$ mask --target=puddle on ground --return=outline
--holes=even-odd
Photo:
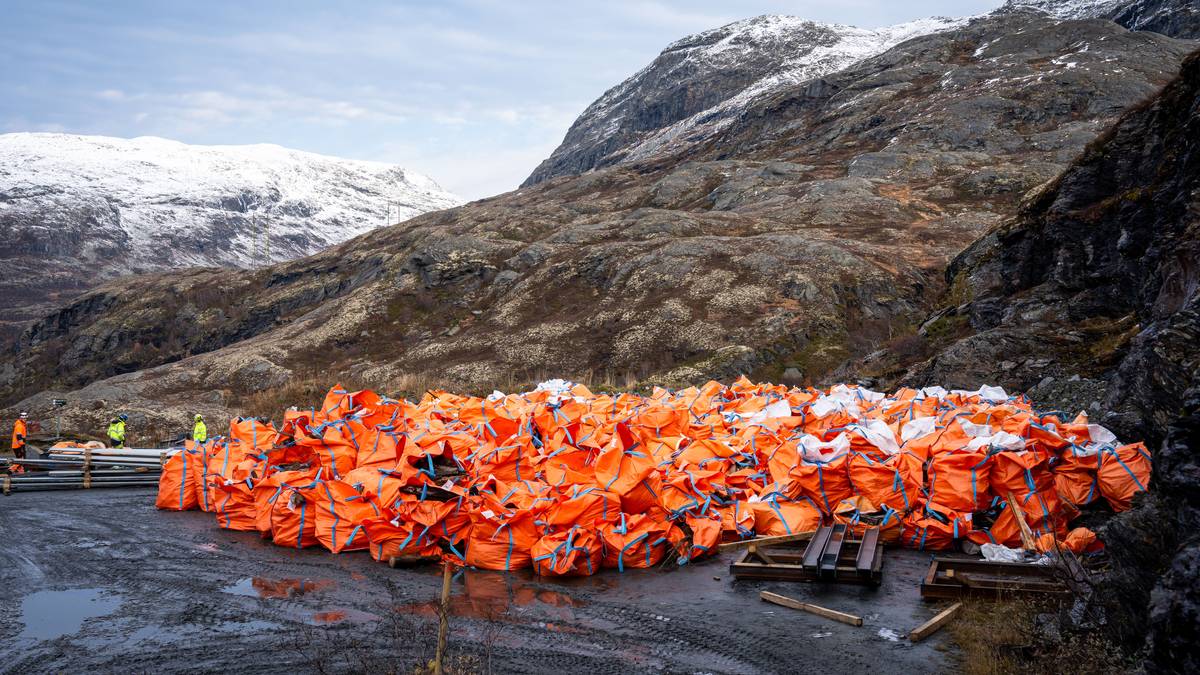
[[[332,586],[333,582],[329,580],[287,579],[274,580],[260,577],[243,578],[235,583],[222,588],[223,592],[250,597],[284,599],[301,596],[307,593],[324,589]]]
[[[514,610],[518,611],[535,604],[567,610],[584,606],[587,602],[563,592],[538,587],[532,583],[507,573],[491,571],[466,569],[461,572],[464,590],[460,593],[454,593],[451,598],[451,614],[457,616],[495,620]],[[397,607],[399,612],[436,616],[438,603],[435,599],[427,602],[405,604]]]
[[[57,591],[39,591],[25,596],[22,601],[22,620],[25,626],[19,638],[45,641],[76,633],[87,619],[109,615],[121,605],[120,598],[100,589],[89,588]]]
[[[313,614],[309,623],[314,624],[329,624],[340,623],[346,621],[353,623],[367,623],[379,621],[381,617],[370,613],[352,609],[337,609],[333,610],[318,612]]]

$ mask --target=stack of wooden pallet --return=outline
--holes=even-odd
[[[731,563],[730,570],[736,579],[793,580],[864,584],[878,586],[882,580],[883,546],[879,539],[879,529],[866,529],[861,539],[853,539],[845,524],[820,527],[814,532],[758,539],[724,545],[723,548],[745,548]],[[802,551],[796,548],[799,544],[806,544]]]

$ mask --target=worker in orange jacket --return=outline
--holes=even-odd
[[[27,434],[27,412],[20,412],[19,416],[14,425],[12,437],[12,450],[15,458],[22,459],[26,457],[25,451]]]

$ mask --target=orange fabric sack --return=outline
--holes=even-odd
[[[441,549],[426,537],[417,536],[418,531],[424,527],[398,518],[381,517],[365,520],[362,525],[370,544],[369,550],[374,560],[386,562],[390,557],[413,556],[435,557],[441,555]]]
[[[868,499],[872,504],[905,513],[914,508],[921,495],[921,488],[924,482],[922,460],[911,453],[903,451],[885,459],[874,458],[869,455],[856,453],[851,455],[848,466],[850,480],[854,493]]]
[[[797,501],[788,501],[772,497],[764,501],[748,503],[748,507],[754,512],[755,524],[755,535],[760,537],[769,536],[779,536],[814,531],[822,524],[822,512],[811,499],[803,498]]]
[[[789,470],[788,475],[791,485],[789,497],[807,497],[826,514],[831,514],[840,501],[854,496],[848,469],[850,439],[843,434],[829,442],[823,443],[812,437],[801,438],[802,449],[797,464]]]
[[[1044,534],[1037,538],[1036,543],[1037,549],[1042,552],[1051,552],[1059,548],[1067,549],[1076,554],[1091,552],[1103,549],[1103,544],[1094,532],[1087,528],[1082,527],[1071,530],[1064,538],[1059,539],[1052,533]]]
[[[203,453],[197,450],[189,443],[185,449],[169,457],[162,469],[156,501],[156,507],[165,510],[185,511],[198,508],[196,486],[192,478],[193,466],[203,463]]]
[[[552,530],[560,531],[577,525],[590,528],[602,521],[612,521],[622,514],[618,495],[595,488],[580,488],[576,486],[564,494],[559,494],[549,503],[539,524]]]
[[[1094,471],[1088,470],[1079,470],[1071,471],[1059,469],[1054,474],[1054,489],[1062,498],[1076,506],[1083,506],[1091,503],[1100,496],[1098,481]]]
[[[645,515],[622,516],[618,522],[602,523],[600,532],[605,544],[603,565],[623,572],[626,567],[635,568],[649,568],[659,563],[673,544],[670,537],[673,526],[668,522],[657,520]]]
[[[321,486],[321,490],[316,501],[315,516],[316,535],[321,544],[333,553],[367,549],[369,545],[368,537],[362,531],[362,523],[371,518],[379,518],[382,514],[371,495],[359,493],[352,485],[339,480],[327,480]]]
[[[887,506],[877,507],[863,496],[844,500],[836,507],[833,516],[833,522],[845,524],[850,535],[861,540],[867,530],[873,528],[879,529],[880,541],[886,544],[898,543],[901,535],[903,514]]]
[[[587,576],[599,571],[603,558],[603,540],[590,528],[575,526],[565,531],[549,534],[538,540],[531,548],[531,555],[537,574],[545,576]]]
[[[904,546],[920,550],[948,550],[953,548],[956,540],[967,536],[972,529],[970,514],[962,514],[938,504],[928,503],[904,518],[901,541]]]
[[[1049,468],[1049,454],[1039,449],[1029,449],[1020,451],[1003,451],[995,453],[990,460],[989,484],[993,493],[1004,497],[1008,492],[1021,493],[1039,492],[1053,489],[1054,477]]]
[[[323,481],[316,479],[309,482],[300,484],[284,484],[279,494],[271,503],[271,530],[273,542],[280,546],[298,548],[317,546],[321,542],[317,539],[315,517],[316,503],[323,488]]]
[[[519,511],[513,514],[498,515],[488,510],[471,513],[472,526],[467,540],[465,564],[483,569],[510,571],[532,566],[530,550],[540,537],[532,515],[529,511]]]
[[[989,455],[986,451],[961,449],[954,451],[935,454],[930,461],[928,475],[929,491],[927,499],[954,511],[968,513],[986,509],[991,499],[989,473]]]
[[[1142,442],[1113,448],[1105,448],[1100,451],[1098,458],[1097,478],[1100,493],[1108,502],[1115,512],[1121,512],[1129,509],[1134,495],[1147,489],[1151,476],[1151,460],[1148,452]]]
[[[195,443],[189,440],[185,442],[185,447],[196,451],[195,461],[190,461],[188,465],[188,473],[191,489],[195,491],[197,506],[202,512],[213,512],[216,506],[211,502],[208,484],[208,463],[219,441],[215,438],[203,443]]]
[[[218,476],[209,476],[217,496],[214,501],[217,521],[221,528],[239,531],[257,531],[257,515],[250,477],[256,464],[254,459],[245,459],[233,470],[229,479]]]

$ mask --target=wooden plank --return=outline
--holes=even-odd
[[[962,603],[956,603],[939,613],[929,620],[909,632],[909,640],[912,642],[918,642],[926,638],[936,632],[954,617],[962,609]]]
[[[757,557],[765,563],[770,564],[774,564],[777,562],[764,550],[762,550],[756,545],[748,547],[747,551],[749,555]]]
[[[877,553],[879,533],[878,528],[871,528],[866,531],[862,540],[859,545],[858,552],[855,562],[855,567],[860,574],[869,574],[873,571],[874,565],[874,560]]]
[[[759,596],[763,600],[775,604],[807,612],[854,626],[861,626],[864,620],[860,617],[808,603],[803,602],[784,596],[766,591],[762,591]]]
[[[1013,512],[1020,531],[1020,534],[1024,548],[1028,550],[1036,550],[1036,546],[1035,539],[1029,526],[1025,519],[1025,515],[1023,509],[1016,499],[1013,492],[1009,491],[1007,494],[1009,507]]]
[[[822,556],[831,536],[832,531],[832,527],[826,526],[818,529],[806,548],[803,555],[803,563],[804,567],[814,570],[819,569]]]
[[[808,541],[813,537],[816,531],[806,531],[785,535],[756,538],[724,543],[718,545],[718,551],[722,551],[734,550],[752,545],[759,546],[766,546],[797,542]]]
[[[836,574],[837,563],[841,554],[847,528],[845,524],[838,524],[834,525],[831,531],[828,543],[821,555],[820,566],[822,577],[831,580]]]

